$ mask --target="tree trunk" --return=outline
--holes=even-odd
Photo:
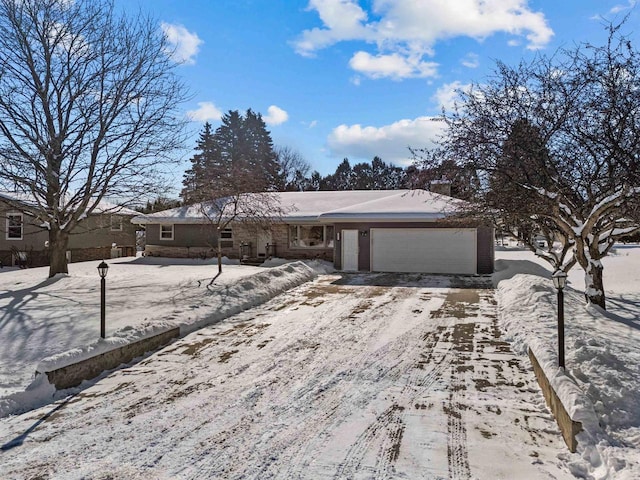
[[[69,240],[69,236],[68,232],[64,231],[52,226],[52,227],[49,231],[49,262],[50,266],[49,273],[50,278],[59,273],[68,273],[67,259],[66,254]]]
[[[222,274],[222,258],[221,243],[220,230],[218,229],[217,249],[218,269],[218,274]]]
[[[586,270],[585,279],[585,296],[588,302],[599,306],[604,309],[606,309],[604,288],[603,285],[603,269],[602,264],[598,261],[597,263],[593,262],[590,262]]]

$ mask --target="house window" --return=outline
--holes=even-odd
[[[23,215],[19,213],[8,213],[6,220],[6,240],[22,240],[23,236]]]
[[[290,225],[289,232],[290,246],[297,248],[333,248],[333,226],[313,225]]]
[[[325,228],[326,232],[325,236],[327,249],[328,248],[333,248],[334,246],[334,226],[330,225],[332,226],[326,226]]]
[[[160,225],[160,239],[163,240],[173,240],[174,238],[174,226],[175,225],[172,224],[168,225]]]
[[[123,222],[122,217],[118,216],[111,215],[111,218],[110,223],[111,227],[110,230],[113,231],[122,231],[123,229]]]
[[[221,248],[232,248],[233,246],[233,232],[231,228],[225,228],[220,231],[220,244]]]

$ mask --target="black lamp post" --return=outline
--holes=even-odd
[[[105,278],[107,274],[109,266],[103,260],[97,267],[101,280],[101,338],[105,338],[105,332],[106,328],[105,319],[105,292],[106,282]]]
[[[565,356],[564,333],[564,297],[563,290],[566,284],[567,274],[561,270],[557,270],[552,276],[553,282],[558,292],[558,357],[559,367],[565,369]]]

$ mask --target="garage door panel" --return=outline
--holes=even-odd
[[[476,229],[398,229],[376,228],[371,230],[371,270],[382,272],[448,273],[455,274],[476,274]]]

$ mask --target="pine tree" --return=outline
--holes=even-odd
[[[204,126],[196,145],[195,149],[198,153],[194,154],[190,160],[192,165],[190,169],[185,172],[183,179],[183,188],[181,192],[181,196],[185,204],[193,203],[199,201],[201,193],[206,185],[208,178],[212,172],[210,171],[215,153],[215,149],[211,124],[207,122]]]
[[[275,191],[279,183],[279,167],[270,134],[261,115],[249,109],[243,117],[236,109],[223,115],[220,126],[212,134],[210,124],[206,124],[195,149],[197,153],[191,158],[192,166],[184,175],[182,198],[185,203],[193,203],[216,196],[234,195],[240,193]]]

